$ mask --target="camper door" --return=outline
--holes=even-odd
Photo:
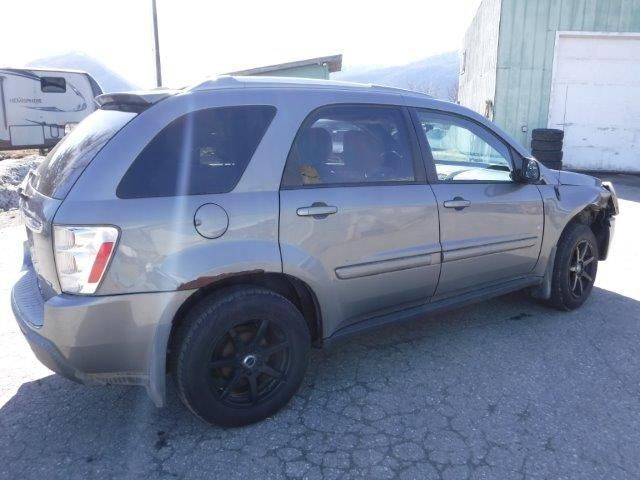
[[[4,85],[6,77],[0,73],[0,149],[4,148],[8,148],[10,145],[10,141],[8,125],[8,121],[6,107],[6,99],[4,89]]]

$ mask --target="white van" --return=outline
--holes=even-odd
[[[0,68],[0,150],[32,148],[51,148],[65,135],[65,127],[71,128],[95,110],[94,98],[103,93],[97,82],[87,72],[66,70]]]

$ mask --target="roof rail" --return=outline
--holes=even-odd
[[[242,82],[234,76],[226,75],[222,75],[214,78],[208,78],[184,89],[187,91],[194,91],[210,89],[215,88],[223,88],[240,87],[242,86]]]
[[[391,93],[398,93],[416,95],[423,96],[427,98],[433,98],[431,95],[421,92],[411,90],[398,87],[394,87],[375,84],[368,84],[373,89],[381,91],[387,91]]]
[[[395,87],[342,81],[288,77],[248,76],[237,76],[224,75],[208,79],[184,89],[187,91],[196,91],[216,89],[234,88],[269,87],[289,87],[339,89],[350,89],[371,90],[392,93],[410,95],[417,95],[432,98],[431,96],[423,93]]]

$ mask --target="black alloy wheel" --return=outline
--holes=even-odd
[[[576,298],[580,298],[584,294],[589,291],[594,282],[595,274],[596,258],[594,254],[594,250],[588,240],[582,240],[576,246],[572,255],[569,270],[569,285],[572,293]]]
[[[551,284],[551,293],[548,303],[561,310],[572,310],[582,305],[589,296],[593,288],[596,277],[599,257],[598,244],[595,236],[589,225],[571,222],[565,229],[557,244]]]
[[[238,408],[249,407],[265,400],[287,377],[291,364],[290,344],[286,336],[277,325],[270,323],[268,319],[247,322],[233,327],[232,326],[213,348],[211,358],[211,369],[210,386],[220,401],[229,406]]]
[[[186,315],[172,336],[170,362],[180,399],[194,414],[207,422],[227,427],[246,425],[273,415],[289,401],[301,384],[307,367],[311,340],[309,326],[298,308],[289,300],[276,292],[260,287],[247,285],[224,288],[202,299]]]

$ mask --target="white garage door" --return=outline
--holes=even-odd
[[[640,36],[591,35],[587,36],[567,36],[560,34],[556,46],[556,53],[549,112],[549,127],[563,129],[565,133],[564,146],[564,162],[566,167],[580,169],[618,171],[640,171]]]

